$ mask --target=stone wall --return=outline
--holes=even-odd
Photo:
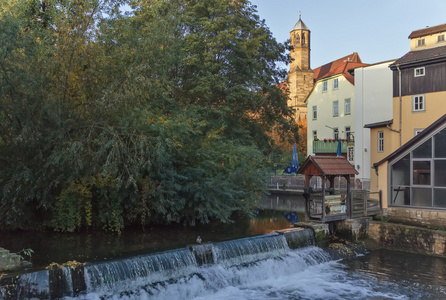
[[[383,215],[387,217],[391,221],[395,223],[402,223],[406,224],[422,226],[427,227],[433,229],[446,229],[446,211],[424,209],[410,208],[392,207],[383,210]]]
[[[369,238],[373,240],[383,247],[409,252],[432,255],[446,257],[446,231],[434,230],[422,227],[418,227],[393,223],[370,221],[368,235],[369,233]]]
[[[20,267],[21,262],[21,258],[18,254],[11,253],[7,250],[3,248],[0,248],[0,271],[8,271],[16,269]]]

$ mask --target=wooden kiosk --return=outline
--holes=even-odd
[[[350,181],[351,177],[358,174],[354,167],[349,163],[345,157],[339,156],[309,156],[297,172],[305,175],[305,190],[304,195],[305,199],[306,215],[307,220],[318,220],[324,223],[335,221],[344,220],[352,216],[352,200],[350,190]],[[334,179],[338,176],[343,176],[347,181],[347,190],[345,194],[334,195]],[[320,192],[316,192],[309,186],[312,176],[319,176],[322,180],[322,188]],[[330,187],[326,188],[326,181],[329,181]]]

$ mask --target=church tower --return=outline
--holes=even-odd
[[[290,69],[288,73],[288,85],[290,92],[290,98],[288,102],[288,105],[296,110],[296,116],[295,114],[296,121],[306,119],[307,108],[304,102],[313,87],[314,82],[313,79],[313,71],[310,67],[310,31],[301,19],[300,13],[299,16],[299,20],[292,29],[290,33],[290,47],[291,45],[290,56],[291,60],[290,65]]]

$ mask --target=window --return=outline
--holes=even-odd
[[[414,71],[414,76],[417,77],[424,76],[425,74],[425,68],[423,67],[419,67],[421,68],[415,68]]]
[[[350,140],[351,130],[352,129],[348,126],[349,127],[345,127],[345,138],[348,140]]]
[[[315,131],[317,130],[313,131],[313,139],[316,140],[317,138],[317,131]]]
[[[352,164],[354,164],[354,146],[348,146],[347,149],[347,160]]]
[[[345,115],[350,115],[351,113],[351,99],[349,98],[347,99],[345,99]]]
[[[424,141],[420,141],[412,150],[407,152],[405,156],[398,159],[390,164],[391,203],[392,205],[443,209],[446,210],[446,128],[443,128],[435,134]]]
[[[334,139],[337,140],[339,139],[339,132],[338,128],[336,128],[333,130],[334,134]]]
[[[413,103],[412,110],[414,112],[421,111],[425,111],[425,99],[424,95],[414,95],[412,98],[412,105]]]
[[[334,84],[333,89],[338,89],[338,78],[335,78],[334,80]]]
[[[328,89],[328,81],[324,81],[323,84],[323,92],[326,92]]]
[[[437,43],[442,42],[446,41],[445,40],[445,36],[443,33],[442,35],[438,35],[437,38]]]
[[[333,116],[336,117],[339,115],[338,101],[333,101]]]
[[[378,131],[378,152],[384,152],[384,132],[382,131]]]
[[[425,39],[423,38],[424,39],[420,39],[419,38],[418,43],[419,48],[420,46],[424,46],[425,44]]]
[[[317,120],[317,106],[313,106],[313,120]]]

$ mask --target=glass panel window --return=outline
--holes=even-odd
[[[313,131],[313,139],[317,139],[317,131]]]
[[[425,39],[423,38],[424,39],[419,39],[418,42],[418,46],[424,46],[425,44]]]
[[[442,130],[434,136],[434,141],[435,157],[438,158],[446,158],[446,128]]]
[[[425,99],[424,95],[416,95],[412,97],[412,104],[413,106],[412,111],[425,111]]]
[[[444,42],[445,40],[445,36],[443,33],[442,35],[438,35],[437,38],[437,42]]]
[[[391,200],[393,205],[410,205],[410,187],[406,187],[398,186],[392,189],[392,198]]]
[[[413,184],[416,185],[431,185],[431,162],[429,161],[413,161]]]
[[[410,184],[410,176],[409,178],[410,171],[410,156],[409,154],[404,157],[392,165],[392,169],[391,174],[392,185],[397,186],[403,185],[405,186],[409,186]]]
[[[350,115],[351,113],[351,99],[349,98],[350,99],[345,99],[345,113],[346,115]]]
[[[411,205],[414,206],[427,207],[431,207],[432,205],[432,189],[428,188],[412,188],[412,201]]]
[[[446,208],[446,189],[434,189],[434,207]]]
[[[439,186],[446,187],[446,160],[435,160],[434,163],[434,184],[435,186]]]
[[[431,158],[432,156],[432,139],[429,139],[423,143],[413,150],[413,157],[416,158]]]
[[[339,132],[338,128],[336,128],[333,130],[334,134],[334,139],[337,140],[339,139]]]
[[[338,108],[339,101],[333,101],[333,116],[336,117],[339,115],[339,106]]]
[[[323,92],[326,92],[328,89],[328,81],[324,81],[323,84]]]
[[[415,77],[424,76],[425,74],[425,68],[423,67],[419,67],[421,68],[415,68],[414,71],[414,75]]]
[[[313,120],[317,120],[317,106],[313,106]]]
[[[382,131],[378,131],[378,152],[384,152],[384,132]]]
[[[335,78],[334,81],[333,89],[338,89],[338,78]]]

